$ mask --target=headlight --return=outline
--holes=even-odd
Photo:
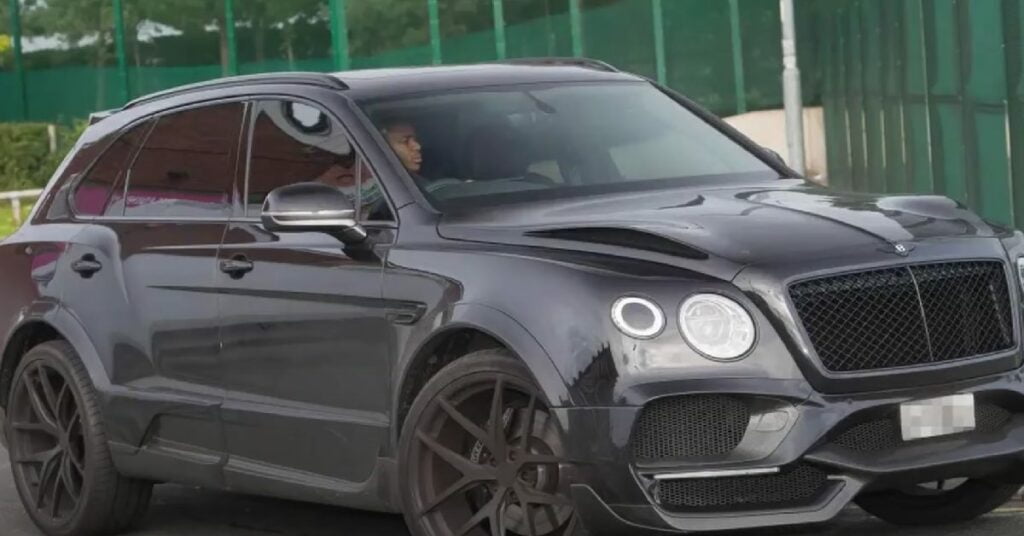
[[[621,332],[631,337],[639,339],[647,339],[654,338],[662,332],[665,326],[665,315],[658,305],[647,299],[636,297],[622,297],[615,301],[611,310],[611,316],[614,324]]]
[[[732,299],[716,294],[697,294],[686,299],[680,307],[679,318],[680,328],[685,338],[694,349],[709,358],[717,360],[735,360],[745,355],[753,346],[756,336],[756,330],[752,319],[745,309]]]

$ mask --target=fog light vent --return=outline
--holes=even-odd
[[[751,418],[751,409],[741,398],[719,395],[692,395],[659,399],[645,406],[635,426],[632,445],[635,461],[642,462],[668,461],[726,455],[736,449],[743,440]]]

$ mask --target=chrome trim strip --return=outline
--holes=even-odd
[[[709,479],[750,476],[762,476],[778,474],[782,471],[780,467],[773,467],[771,468],[759,468],[730,470],[708,471],[677,473],[670,473],[654,475],[654,479],[658,481],[671,480],[699,479]]]

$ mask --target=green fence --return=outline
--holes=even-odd
[[[817,0],[830,8],[817,11],[823,57],[825,114],[831,184],[855,190],[886,192],[934,192],[963,201],[994,221],[1024,227],[1024,44],[1021,40],[1024,0]]]
[[[778,2],[774,0],[0,0],[0,120],[65,121],[96,110],[115,107],[136,96],[182,84],[228,75],[287,70],[331,71],[359,68],[477,62],[531,56],[590,56],[659,80],[689,95],[721,115],[781,106],[781,59]],[[807,101],[820,98],[814,10],[807,8],[800,12]]]

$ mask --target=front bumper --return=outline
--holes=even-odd
[[[776,402],[765,413],[785,411],[791,416],[786,426],[766,432],[749,429],[742,445],[729,455],[695,460],[653,463],[638,461],[631,446],[634,428],[644,406],[620,407],[563,408],[556,411],[567,431],[570,457],[574,463],[572,495],[587,527],[597,534],[621,534],[716,531],[829,522],[861,493],[923,482],[966,477],[986,477],[1012,483],[1024,482],[1024,376],[1018,371],[995,376],[932,387],[850,395],[821,395],[793,381],[714,380],[705,384],[688,383],[682,392],[670,392],[670,386],[657,396],[672,396],[711,393]],[[814,496],[799,503],[766,508],[689,509],[684,511],[661,504],[658,476],[713,470],[740,471],[807,467],[828,477]],[[877,451],[861,452],[836,444],[836,435],[873,415],[889,414],[903,402],[944,396],[972,392],[978,400],[997,405],[1009,414],[999,425],[970,433],[902,444]]]

